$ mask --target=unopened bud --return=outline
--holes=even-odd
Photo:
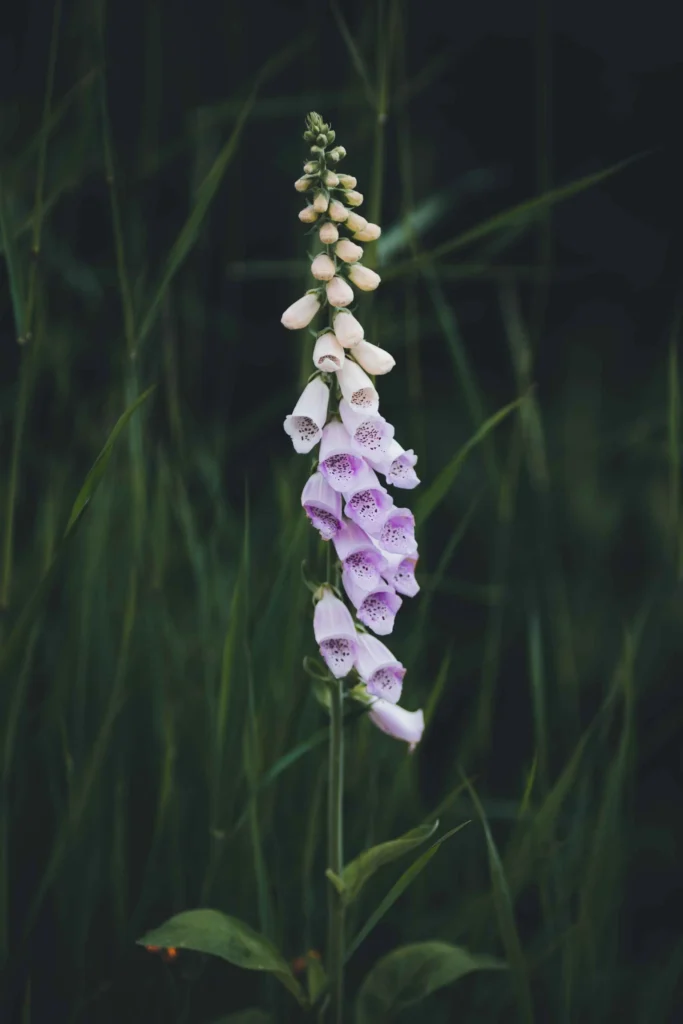
[[[326,134],[319,134],[316,139],[317,146],[325,147],[328,141]]]
[[[356,207],[361,205],[363,201],[363,195],[359,192],[352,190],[347,190],[344,196],[345,202],[352,207]]]
[[[298,216],[301,222],[306,223],[314,223],[318,217],[318,213],[310,204],[300,211]]]
[[[312,261],[311,268],[311,272],[316,279],[326,281],[331,281],[335,274],[335,263],[328,255],[321,253]]]
[[[326,284],[327,299],[330,305],[337,308],[347,306],[353,302],[354,296],[353,291],[347,282],[343,278],[335,277]]]
[[[348,213],[346,220],[346,224],[349,229],[354,232],[359,232],[365,229],[368,223],[367,220],[355,212],[352,211]]]
[[[319,166],[317,161],[308,161],[304,166],[304,172],[307,174],[313,174],[317,171]]]
[[[336,137],[336,132],[333,130],[329,130],[327,131],[328,143],[330,144],[334,142]]]
[[[314,154],[318,154],[322,155],[324,154],[324,150],[323,148],[316,145],[312,145],[314,146],[311,146],[311,153]]]
[[[332,171],[328,170],[324,176],[324,180],[325,184],[329,187],[334,187],[338,186],[340,180],[338,176]]]
[[[323,213],[327,211],[329,203],[329,199],[326,193],[322,192],[317,192],[314,199],[313,206],[314,210],[318,213]]]
[[[380,276],[375,271],[356,263],[349,268],[349,278],[356,287],[364,291],[372,291],[377,288],[381,280]]]
[[[358,241],[370,242],[378,239],[381,234],[381,229],[379,225],[368,222],[365,228],[355,233],[353,237]]]
[[[319,237],[322,244],[334,244],[339,239],[339,233],[335,224],[329,221],[320,226]]]
[[[315,137],[314,133],[310,131],[306,131],[303,136],[304,140],[307,141],[311,142],[313,141]]]
[[[357,180],[354,176],[347,174],[339,174],[339,182],[343,188],[348,189],[355,189],[357,184]]]
[[[362,257],[363,253],[363,249],[347,238],[343,238],[336,244],[335,251],[337,256],[347,263],[354,263]]]
[[[328,213],[332,221],[340,223],[345,222],[349,216],[349,212],[343,204],[337,200],[332,200],[329,205]],[[363,220],[363,217],[358,219]],[[352,230],[359,230],[356,228]]]
[[[343,159],[346,155],[346,149],[342,146],[336,146],[328,155],[330,156],[336,161]]]
[[[327,332],[318,338],[314,346],[313,361],[316,367],[324,372],[334,372],[340,370],[345,360],[345,354],[343,348],[332,332]]]
[[[298,178],[294,185],[295,189],[299,192],[303,192],[307,190],[310,186],[312,182],[312,178],[308,176],[305,176]]]

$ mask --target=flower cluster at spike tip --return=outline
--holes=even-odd
[[[327,308],[329,324],[316,333],[313,353],[315,372],[283,426],[298,453],[309,453],[319,444],[317,467],[303,489],[302,506],[323,540],[334,544],[341,568],[341,581],[356,618],[329,582],[317,590],[313,629],[321,654],[334,678],[342,679],[354,670],[361,682],[351,693],[369,705],[369,718],[382,731],[415,747],[423,735],[424,719],[422,710],[411,712],[400,706],[405,669],[378,637],[390,634],[404,597],[412,597],[420,590],[414,574],[418,556],[413,517],[408,508],[398,507],[384,483],[394,488],[411,489],[420,483],[414,468],[418,458],[394,439],[394,427],[379,414],[379,395],[371,378],[389,372],[396,363],[389,353],[365,339],[363,327],[349,308],[355,300],[354,289],[373,292],[380,283],[380,275],[362,264],[363,248],[357,243],[377,240],[382,231],[355,211],[364,202],[355,178],[335,169],[347,153],[342,146],[334,146],[335,134],[316,112],[307,116],[304,139],[311,144],[311,155],[294,187],[309,200],[298,218],[308,226],[320,250],[313,257],[310,269],[317,284],[283,313],[281,323],[290,330],[306,329],[322,309]],[[351,237],[342,237],[339,229],[348,231]]]

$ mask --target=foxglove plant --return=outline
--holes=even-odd
[[[335,135],[316,113],[309,114],[304,139],[312,143],[310,157],[294,187],[311,198],[298,217],[307,224],[316,243],[310,266],[315,285],[285,311],[280,322],[291,331],[309,326],[320,312],[328,316],[316,332],[312,355],[315,371],[284,426],[298,452],[310,453],[319,442],[318,461],[302,492],[302,507],[324,541],[335,545],[347,605],[330,578],[315,591],[314,635],[331,676],[330,684],[329,867],[333,877],[342,872],[343,701],[349,696],[368,705],[370,719],[382,732],[408,743],[411,752],[423,736],[424,713],[400,707],[405,669],[378,637],[391,634],[404,597],[413,597],[419,589],[414,573],[418,556],[412,512],[397,506],[379,476],[389,485],[412,489],[419,482],[414,470],[417,459],[412,450],[405,451],[394,439],[394,428],[379,412],[379,394],[372,377],[388,373],[396,363],[388,352],[366,340],[364,329],[352,311],[356,290],[375,291],[381,276],[362,263],[363,243],[379,238],[381,230],[354,211],[364,202],[354,176],[336,173],[337,164],[347,154],[342,146],[333,146]],[[332,888],[327,958],[335,1022],[342,1021],[343,903]]]

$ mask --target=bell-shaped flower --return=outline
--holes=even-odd
[[[378,239],[381,235],[381,229],[379,225],[368,222],[362,230],[355,232],[354,237],[357,241],[370,242]]]
[[[392,586],[399,593],[405,596],[412,597],[418,593],[420,588],[415,576],[415,570],[418,559],[416,555],[405,557],[401,555],[383,552],[387,565],[382,571],[382,575],[386,582]]]
[[[408,742],[410,753],[421,740],[424,730],[424,715],[422,710],[410,712],[398,705],[379,698],[372,703],[369,713],[369,719],[381,730],[391,737]]]
[[[345,191],[344,198],[346,202],[349,206],[356,207],[360,206],[363,202],[364,198],[363,194],[352,189],[350,189]]]
[[[347,211],[347,216],[345,220],[346,225],[352,232],[356,233],[363,230],[367,227],[368,221],[363,217],[353,211]]]
[[[387,483],[396,487],[404,489],[414,489],[420,482],[414,469],[417,459],[412,449],[404,450],[398,442],[393,440],[390,445],[386,456],[382,460],[371,459],[372,468],[386,476]]]
[[[338,229],[334,223],[327,221],[320,227],[319,234],[320,242],[324,244],[335,244],[339,238],[339,233]]]
[[[369,591],[382,584],[381,578],[390,567],[386,558],[363,530],[352,521],[345,520],[342,529],[334,538],[334,543],[337,554],[343,565],[343,570],[362,590]]]
[[[320,300],[317,292],[308,292],[289,307],[283,314],[281,318],[281,323],[290,330],[301,329],[305,328],[312,320],[320,309]]]
[[[365,682],[368,693],[395,704],[400,698],[406,669],[383,643],[374,636],[359,631],[357,638],[358,649],[356,667],[361,679]]]
[[[377,635],[387,635],[392,632],[396,615],[402,604],[402,600],[391,586],[381,583],[370,591],[365,590],[357,585],[349,573],[343,572],[342,579],[345,591],[356,609],[356,613],[359,620]]]
[[[353,409],[376,415],[379,407],[379,396],[370,379],[358,364],[347,358],[337,376],[343,398]],[[336,329],[336,319],[335,322],[335,333],[338,337]]]
[[[357,179],[353,176],[348,174],[339,174],[338,177],[339,184],[345,189],[354,189],[357,183]]]
[[[345,348],[349,348],[354,347],[357,343],[363,339],[364,333],[363,327],[357,319],[348,311],[335,313],[334,320],[334,328],[336,337]]]
[[[361,259],[363,252],[362,247],[357,245],[348,238],[343,238],[336,243],[335,250],[335,254],[346,263],[354,263]]]
[[[327,212],[331,220],[338,223],[346,222],[349,216],[349,211],[342,203],[337,200],[332,200],[329,204]]]
[[[342,678],[348,674],[354,666],[357,658],[357,634],[351,614],[344,603],[326,588],[323,597],[317,602],[314,612],[314,635],[321,655],[335,678]]]
[[[327,332],[316,340],[313,353],[313,361],[315,366],[323,372],[331,372],[339,370],[343,365],[345,358],[344,350],[332,332]]]
[[[318,218],[319,214],[312,205],[308,205],[298,213],[299,220],[303,223],[314,223]]]
[[[340,492],[345,492],[354,487],[357,481],[367,468],[363,458],[354,451],[351,438],[343,424],[337,420],[333,420],[324,427],[319,456],[319,470],[333,489]]]
[[[385,457],[394,434],[394,428],[385,418],[378,414],[370,415],[365,412],[352,408],[343,398],[339,404],[339,410],[343,423],[351,437],[355,448],[365,457],[373,459],[381,459]]]
[[[360,264],[353,264],[349,269],[348,274],[349,278],[356,287],[364,291],[373,291],[378,287],[381,281],[380,275],[371,269]]]
[[[368,374],[377,375],[382,375],[388,373],[395,365],[395,359],[388,351],[370,343],[363,339],[354,348],[354,357],[361,366]]]
[[[404,555],[414,555],[417,550],[417,543],[414,535],[415,525],[413,513],[407,508],[392,507],[383,522],[380,530],[376,535],[377,542],[381,550],[386,552]]]
[[[292,413],[285,418],[284,425],[284,430],[292,439],[295,451],[302,454],[309,453],[322,437],[322,432],[327,416],[329,397],[329,387],[317,376],[306,387],[302,393]]]
[[[330,281],[334,277],[336,269],[334,261],[325,253],[319,253],[313,260],[311,264],[311,273],[316,279],[324,281]]]
[[[343,524],[341,508],[341,496],[338,491],[333,490],[320,472],[316,472],[308,480],[302,492],[301,501],[303,507],[312,524],[319,532],[323,540],[331,540],[342,528]]]
[[[371,535],[379,536],[386,518],[393,506],[393,501],[386,489],[382,487],[375,473],[363,461],[363,467],[354,480],[353,485],[344,492],[346,516]]]
[[[326,284],[326,290],[328,303],[334,307],[344,307],[349,305],[354,299],[353,292],[347,281],[340,277],[334,277]]]

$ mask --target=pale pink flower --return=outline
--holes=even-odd
[[[329,204],[327,212],[331,220],[339,223],[346,222],[350,215],[348,210],[342,203],[337,200],[332,200]]]
[[[340,185],[340,180],[338,176],[334,171],[328,170],[325,174],[324,180],[326,185],[331,188]]]
[[[327,332],[316,340],[313,355],[313,361],[316,368],[324,372],[333,372],[339,370],[343,365],[345,358],[344,350],[332,332]]]
[[[328,196],[323,192],[317,192],[314,198],[313,208],[318,214],[324,213],[328,210],[329,201]]]
[[[329,281],[334,277],[336,268],[333,260],[326,253],[319,253],[313,260],[311,264],[311,273],[316,279],[324,281]]]
[[[345,219],[346,225],[352,232],[358,232],[363,230],[367,227],[368,221],[360,215],[352,211],[347,211],[347,215]]]
[[[412,449],[405,451],[397,441],[393,440],[390,445],[386,454],[380,460],[373,457],[370,460],[373,468],[384,475],[388,484],[404,489],[412,489],[418,485],[420,481],[415,472],[414,467],[417,461],[417,457]]]
[[[411,753],[422,738],[424,730],[424,714],[422,710],[410,712],[396,704],[379,698],[373,701],[369,713],[369,718],[380,730],[392,737],[408,743]]]
[[[295,450],[299,453],[309,453],[321,439],[322,432],[327,416],[329,397],[329,390],[325,383],[317,376],[306,387],[302,393],[292,413],[285,418],[284,425],[284,430],[292,439]]]
[[[326,287],[327,299],[330,305],[334,307],[344,307],[350,304],[354,298],[353,292],[350,286],[343,278],[337,277],[333,277],[333,279],[327,283]]]
[[[357,179],[353,176],[348,174],[338,174],[339,183],[345,189],[354,189],[357,183]]]
[[[350,348],[356,345],[359,341],[363,339],[364,332],[361,324],[348,310],[334,314],[334,327],[336,336],[342,345],[346,348]]]
[[[361,679],[365,682],[368,693],[395,704],[400,699],[403,682],[406,670],[387,647],[376,637],[360,631],[357,635],[357,655],[356,666]]]
[[[290,330],[303,329],[310,323],[320,309],[320,300],[317,292],[309,292],[291,305],[283,314],[281,318],[281,323]]]
[[[346,594],[354,605],[358,619],[376,634],[381,636],[390,634],[393,630],[395,617],[402,604],[402,600],[391,586],[381,583],[370,591],[365,590],[358,586],[349,574],[343,572],[342,580]]]
[[[343,398],[339,404],[339,411],[344,425],[351,436],[354,446],[363,456],[369,459],[381,459],[385,457],[394,435],[394,427],[383,417],[377,413],[368,413],[364,411],[352,408]]]
[[[380,226],[372,223],[367,223],[366,226],[362,230],[356,231],[353,237],[358,241],[368,242],[376,240],[381,236],[381,230]]]
[[[384,523],[393,508],[393,500],[386,490],[380,483],[376,475],[364,461],[362,469],[354,475],[354,479],[344,490],[345,505],[344,509],[345,515],[363,529],[368,535],[376,537],[380,534]]]
[[[315,472],[307,481],[302,492],[301,501],[305,511],[312,524],[319,532],[323,540],[328,541],[334,537],[342,528],[343,524],[341,505],[341,495],[331,487],[320,472]]]
[[[395,359],[389,352],[364,340],[360,340],[354,347],[353,352],[354,357],[367,373],[374,375],[382,375],[388,373],[395,365]]]
[[[363,202],[364,198],[361,193],[350,189],[345,192],[344,199],[351,207],[359,207]]]
[[[364,472],[367,468],[363,458],[354,449],[351,438],[342,423],[337,420],[333,420],[324,427],[319,454],[318,468],[332,488],[337,491],[347,493],[350,489],[355,487],[359,479],[365,479]]]
[[[417,562],[417,555],[404,557],[399,554],[381,552],[387,563],[386,568],[382,570],[382,575],[387,582],[395,588],[397,592],[405,596],[413,597],[419,592],[420,588],[415,576],[415,570]]]
[[[329,669],[336,678],[342,678],[348,674],[354,666],[357,656],[357,634],[351,614],[344,603],[326,587],[324,595],[316,604],[314,614],[314,632],[316,641],[319,645],[319,650]]]
[[[362,247],[355,244],[349,239],[346,238],[339,240],[335,247],[335,254],[346,263],[353,263],[361,259],[363,252]]]
[[[339,232],[335,224],[329,221],[320,226],[319,237],[321,243],[326,244],[334,244],[339,238]]]
[[[342,529],[333,539],[336,551],[346,573],[363,590],[370,591],[381,584],[385,572],[391,570],[387,557],[379,550],[362,528],[352,521],[344,520]]]
[[[366,267],[359,264],[355,264],[350,267],[348,272],[349,278],[355,286],[364,291],[372,291],[376,289],[381,281],[380,276],[374,271]]]
[[[298,215],[301,222],[306,223],[312,223],[316,221],[319,215],[313,206],[309,205],[300,211]]]

